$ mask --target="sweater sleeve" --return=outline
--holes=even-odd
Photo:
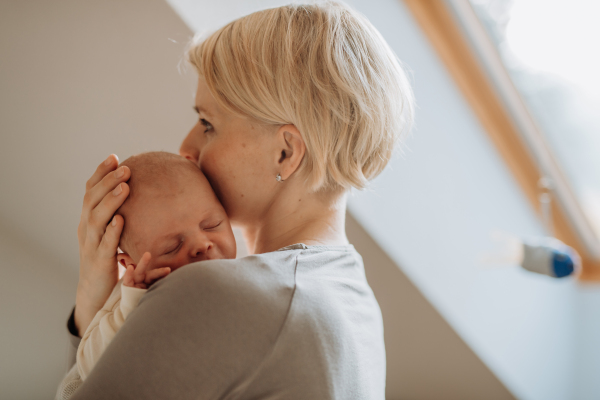
[[[268,291],[251,284],[230,267],[234,260],[214,260],[188,265],[173,272],[166,278],[153,285],[116,335],[112,342],[73,398],[90,400],[107,398],[134,399],[140,398],[193,400],[223,398],[242,391],[275,344],[286,314],[292,290]]]
[[[81,339],[78,335],[77,329],[74,322],[74,307],[67,321],[67,329],[69,337],[68,353],[67,358],[67,367],[68,371],[59,385],[55,396],[55,400],[69,400],[82,383],[82,381],[77,370],[76,361],[76,353]]]
[[[124,323],[127,317],[138,304],[141,298],[148,290],[123,286],[120,280],[109,298],[101,310],[97,313],[84,334],[79,345],[77,352],[77,367],[78,373],[82,381],[86,379],[92,369],[106,349],[116,333]]]
[[[86,376],[97,361],[97,357],[101,355],[112,338],[129,314],[138,305],[139,301],[147,290],[122,286],[120,302],[118,298],[118,288],[114,289],[103,309],[99,312],[84,335],[85,340],[76,335],[77,331],[74,322],[74,308],[66,324],[69,332],[69,345],[68,366],[69,370],[59,385],[56,393],[55,400],[69,400],[83,383],[83,379],[79,371],[83,369]]]

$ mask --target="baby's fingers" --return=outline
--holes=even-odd
[[[135,286],[134,275],[134,266],[132,265],[128,265],[124,274],[123,279],[123,284],[124,286],[133,287]]]
[[[135,274],[134,278],[136,283],[140,283],[145,281],[146,273],[150,263],[151,255],[149,252],[145,252],[138,263],[135,269]]]
[[[171,271],[170,267],[164,267],[162,268],[158,268],[151,271],[146,274],[145,284],[151,284],[157,280],[161,279],[167,276]]]

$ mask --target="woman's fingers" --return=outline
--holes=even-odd
[[[97,184],[85,193],[80,224],[78,230],[78,235],[80,243],[89,242],[93,247],[97,246],[101,239],[107,224],[116,210],[120,207],[127,197],[129,193],[129,188],[125,181],[129,179],[130,175],[130,171],[128,167],[123,166],[114,171],[109,173]],[[117,172],[122,174],[117,176]]]
[[[86,191],[94,187],[97,183],[101,181],[107,173],[116,169],[119,161],[117,156],[115,154],[111,154],[109,157],[98,166],[95,172],[92,176],[86,183]]]
[[[100,244],[98,247],[98,256],[105,259],[114,257],[117,253],[121,235],[124,225],[124,220],[122,216],[118,215],[114,215],[113,219],[109,223],[101,239]]]
[[[112,192],[108,193],[96,207],[91,211],[86,228],[86,232],[87,236],[93,239],[97,243],[101,241],[108,224],[117,210],[124,202],[129,194],[129,186],[125,183],[120,183]]]
[[[104,196],[98,188],[94,189],[101,181],[105,180],[106,176],[108,175],[118,167],[118,159],[116,155],[112,154],[98,166],[95,172],[92,176],[86,183],[86,191],[84,196],[81,216],[78,231],[78,238],[81,246],[87,239],[87,231],[88,219],[92,211]],[[118,185],[118,182],[113,185]]]
[[[84,197],[83,211],[82,214],[87,215],[93,211],[106,196],[117,189],[118,185],[128,180],[130,176],[130,172],[129,168],[125,166],[122,166],[114,171],[108,173],[93,187],[87,190]]]
[[[150,284],[159,279],[161,279],[167,276],[171,271],[172,270],[168,267],[164,267],[162,268],[158,268],[150,271],[146,274],[146,278],[144,282],[149,285]]]
[[[86,184],[86,191],[78,230],[80,265],[79,272],[79,282],[77,288],[75,315],[75,323],[81,333],[85,332],[90,322],[109,296],[118,280],[118,272],[116,254],[124,222],[122,217],[116,217],[114,225],[108,225],[115,211],[123,202],[130,192],[125,182],[131,174],[128,168],[122,169],[125,173],[120,177],[115,176],[114,170],[118,168],[118,158],[112,154],[98,167],[93,175]],[[122,192],[113,198],[109,198],[111,191],[118,185]]]

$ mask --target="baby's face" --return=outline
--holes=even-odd
[[[236,245],[228,217],[205,177],[201,175],[197,175],[192,178],[170,185],[171,190],[148,189],[131,203],[124,206],[125,227],[128,231],[130,255],[136,264],[145,252],[151,252],[150,269],[170,267],[172,271],[184,265],[199,261],[214,259],[230,259],[236,257]]]

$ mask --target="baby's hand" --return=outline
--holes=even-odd
[[[171,271],[170,267],[158,268],[153,270],[147,271],[151,257],[150,253],[146,251],[140,260],[137,266],[129,265],[127,266],[126,271],[123,277],[123,285],[125,286],[143,289],[148,289],[152,284],[168,275]]]

